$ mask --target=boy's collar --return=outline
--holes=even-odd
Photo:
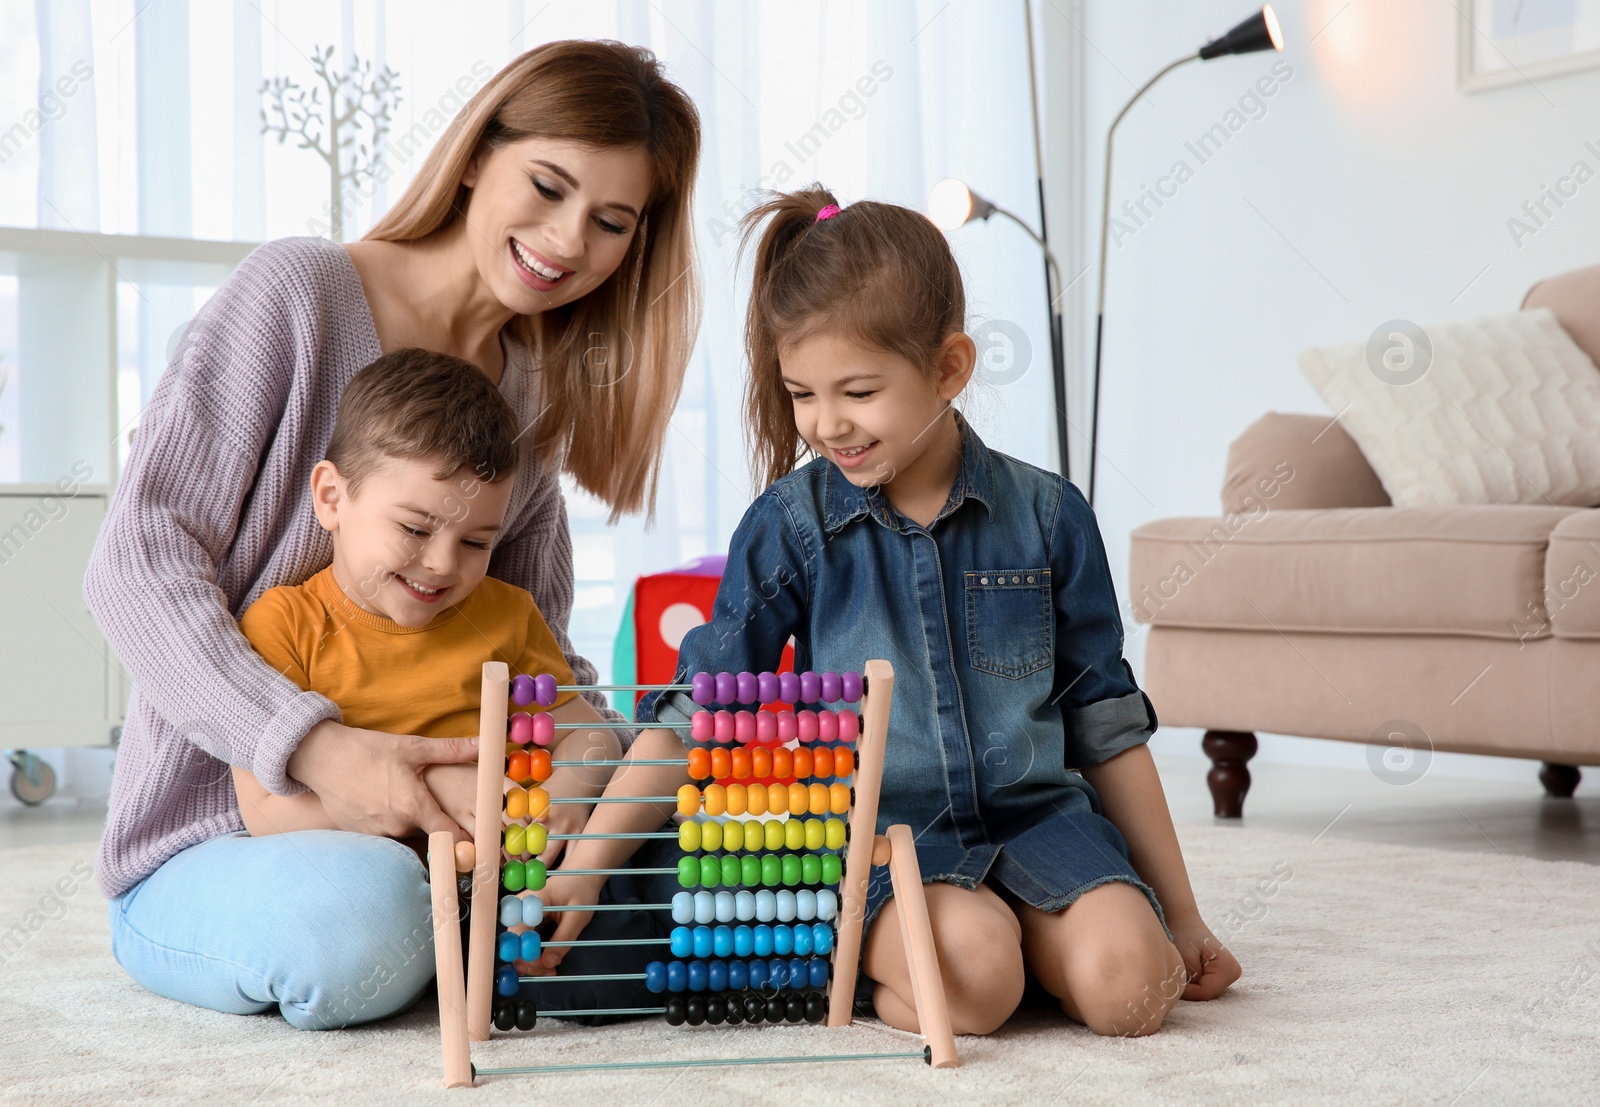
[[[948,500],[933,522],[938,521],[953,512],[969,497],[982,502],[991,520],[994,516],[991,452],[960,412],[952,410],[961,438],[961,462]],[[856,518],[872,513],[885,525],[896,526],[894,509],[878,489],[864,489],[851,482],[835,464],[829,461],[823,496],[823,524],[826,532],[835,533]]]

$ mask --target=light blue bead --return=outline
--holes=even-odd
[[[720,891],[714,894],[714,900],[715,922],[726,923],[734,921],[736,917],[736,907],[734,893],[727,891]]]
[[[771,923],[776,917],[776,896],[771,890],[763,889],[756,893],[756,917],[758,921]]]
[[[544,905],[541,897],[534,895],[529,895],[521,898],[521,921],[524,926],[535,927],[541,924],[544,918]]]
[[[796,903],[796,917],[802,920],[809,921],[816,917],[817,904],[815,891],[804,889],[795,893]]]
[[[817,892],[817,912],[815,917],[821,921],[827,921],[837,916],[837,893],[831,889],[825,889]]]
[[[542,940],[540,934],[532,930],[521,935],[521,958],[525,961],[536,961],[540,957],[542,946]]]
[[[712,892],[706,891],[694,892],[694,922],[701,925],[709,924],[715,920],[715,898]]]
[[[735,928],[733,933],[734,941],[734,956],[744,958],[752,955],[754,946],[753,933],[752,928],[747,925],[742,925]]]
[[[709,959],[713,952],[713,934],[710,926],[695,926],[693,933],[693,957],[703,959]]]
[[[519,897],[513,895],[503,896],[500,902],[500,908],[499,921],[501,925],[509,927],[520,924],[522,920],[522,908]]]
[[[809,924],[801,923],[793,926],[792,942],[794,954],[804,956],[809,956],[813,953],[812,929]]]
[[[733,929],[725,925],[718,925],[712,933],[714,955],[719,958],[726,958],[734,955],[735,946]],[[713,990],[721,990],[714,987]]]
[[[673,921],[681,925],[690,923],[694,920],[693,895],[690,891],[679,891],[672,898],[672,913]]]
[[[517,959],[520,947],[518,935],[507,932],[500,935],[497,942],[497,957],[500,962],[510,962]]]
[[[796,896],[793,891],[787,889],[776,892],[777,910],[777,916],[778,921],[787,923],[795,920],[797,916],[797,907]]]
[[[760,925],[754,928],[754,954],[759,957],[770,957],[774,949],[772,927],[765,925]]]
[[[673,956],[677,958],[686,958],[692,955],[693,947],[693,932],[689,927],[685,926],[674,927],[670,935],[670,949]]]
[[[736,920],[747,922],[755,918],[756,910],[756,898],[754,892],[747,890],[740,890],[735,895]]]
[[[779,925],[773,928],[773,952],[780,955],[788,956],[795,953],[792,928],[786,925]]]
[[[824,923],[816,923],[811,926],[811,944],[815,954],[821,956],[831,953],[834,947],[834,931],[832,927]]]

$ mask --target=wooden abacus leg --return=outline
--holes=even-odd
[[[429,865],[432,896],[437,982],[445,1083],[450,1088],[469,1086],[473,1083],[459,924],[459,905],[454,841],[450,831],[439,831],[429,835]]]
[[[490,1036],[496,918],[500,883],[500,842],[510,677],[508,667],[504,662],[488,662],[483,664],[477,786],[475,809],[475,846],[476,852],[471,903],[467,995],[469,1039],[473,1041],[487,1040]]]
[[[891,849],[889,861],[893,897],[896,901],[903,946],[906,952],[919,1026],[926,1045],[930,1048],[933,1068],[956,1067],[958,1063],[946,998],[911,829],[904,823],[888,827],[887,835]]]
[[[851,1023],[865,909],[867,886],[871,867],[888,720],[895,672],[887,660],[868,660],[864,667],[866,690],[862,705],[862,725],[857,747],[854,806],[850,823],[850,838],[841,890],[841,911],[835,957],[836,971],[830,991],[826,1026],[842,1026]]]

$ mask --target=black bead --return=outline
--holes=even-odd
[[[509,999],[501,999],[495,1003],[492,1015],[494,1026],[501,1031],[510,1031],[516,1024],[516,1012],[515,1003]]]
[[[744,1006],[737,995],[730,997],[726,1005],[726,1021],[728,1025],[735,1026],[741,1025],[745,1020]]]
[[[812,992],[805,999],[805,1018],[807,1022],[815,1024],[820,1023],[826,1018],[827,1010],[827,1000],[824,994],[817,992]]]
[[[805,1001],[799,993],[789,993],[785,999],[785,1013],[786,1021],[790,1023],[798,1023],[804,1019],[805,1009]]]
[[[754,992],[747,992],[745,998],[745,1008],[747,1021],[754,1024],[764,1021],[766,1012],[766,1003],[764,999]]]
[[[516,1025],[519,1030],[531,1030],[536,1026],[538,1015],[538,1009],[536,1003],[530,999],[519,1000],[516,1006]]]
[[[686,1006],[686,1020],[689,1025],[696,1026],[704,1024],[706,1017],[706,1010],[705,997],[695,994],[687,997]]]
[[[783,996],[775,995],[765,1001],[765,1009],[766,1021],[774,1024],[784,1022],[787,1006]]]
[[[673,995],[668,997],[665,1003],[665,1019],[668,1024],[674,1026],[683,1025],[687,1017],[685,996],[679,995]]]
[[[729,1015],[728,1006],[724,997],[720,995],[713,995],[706,998],[705,1009],[706,1022],[712,1025],[720,1025],[727,1020]]]

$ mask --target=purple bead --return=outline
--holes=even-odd
[[[555,677],[549,674],[540,674],[534,680],[536,701],[540,706],[549,707],[554,705],[557,694],[557,683]]]
[[[778,673],[778,699],[787,704],[793,704],[799,699],[800,687],[800,679],[797,673],[791,672]]]
[[[845,702],[852,703],[858,702],[862,695],[862,677],[859,672],[849,671],[841,675],[841,697]]]
[[[525,674],[519,674],[512,679],[510,688],[512,701],[518,706],[526,707],[533,704],[535,693],[535,683],[532,677]]]
[[[812,671],[806,671],[800,675],[800,692],[799,699],[803,702],[814,702],[819,699],[821,691],[821,681],[819,675]]]
[[[736,693],[738,702],[747,704],[755,701],[757,690],[757,679],[754,673],[744,671],[736,675]]]
[[[724,704],[732,704],[737,702],[737,682],[735,676],[728,672],[719,672],[715,677],[716,697],[717,702]]]
[[[693,675],[691,687],[691,695],[694,702],[698,705],[705,706],[715,702],[715,688],[714,679],[710,673],[701,672]]]
[[[823,701],[830,702],[838,701],[841,697],[841,678],[837,672],[828,671],[821,674],[820,679],[820,697]]]
[[[771,703],[779,698],[779,679],[773,672],[763,672],[757,675],[757,692],[756,701],[762,703]]]

